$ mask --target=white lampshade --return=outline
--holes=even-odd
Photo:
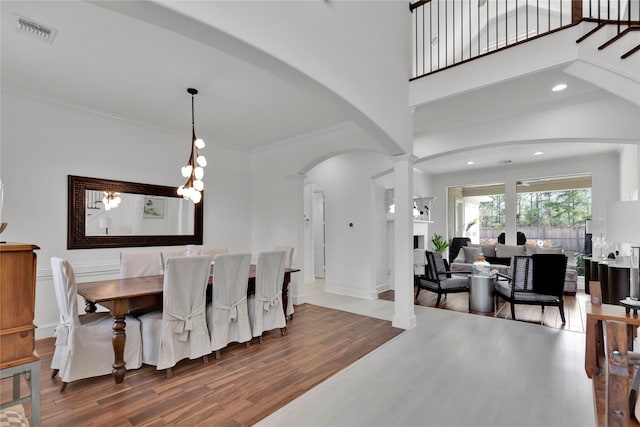
[[[605,236],[609,242],[628,244],[635,246],[640,246],[640,201],[615,201],[607,204],[605,223]]]
[[[598,235],[596,234],[604,233],[604,220],[602,219],[588,219],[590,220],[586,220],[585,232],[589,234]]]

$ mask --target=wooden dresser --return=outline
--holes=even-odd
[[[39,359],[35,349],[35,326],[33,322],[35,309],[36,275],[37,256],[34,251],[40,248],[36,245],[11,242],[0,244],[0,370],[32,362]]]
[[[35,311],[36,276],[37,255],[34,251],[40,248],[36,245],[11,242],[0,244],[0,378],[13,377],[13,400],[6,402],[0,402],[0,410],[24,402],[31,402],[30,409],[31,426],[40,427],[40,364],[39,357],[35,350],[35,326],[33,322]],[[23,397],[20,390],[21,378],[23,374],[30,389],[30,395]]]

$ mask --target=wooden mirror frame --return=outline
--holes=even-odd
[[[123,235],[87,236],[85,226],[86,191],[89,190],[139,194],[179,198],[176,192],[178,188],[156,185],[68,175],[68,210],[67,233],[67,249],[81,249],[156,246],[167,246],[192,244],[201,246],[203,242],[203,210],[204,192],[202,201],[194,206],[194,233],[190,235]]]

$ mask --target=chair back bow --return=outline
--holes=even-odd
[[[64,322],[66,323],[61,323],[55,328],[54,335],[56,337],[55,346],[66,346],[68,343],[68,339],[70,331],[70,322]]]
[[[178,314],[172,313],[168,313],[170,317],[174,320],[178,321],[174,328],[174,333],[179,334],[178,341],[183,342],[187,342],[189,338],[190,331],[194,330],[196,321],[198,318],[204,316],[204,310],[201,305],[198,309],[189,314],[185,315]]]
[[[233,304],[227,304],[217,301],[215,303],[216,308],[224,310],[229,310],[229,323],[237,321],[238,317],[238,306],[241,304],[246,303],[247,299],[245,295],[244,297],[239,300]]]
[[[260,298],[260,300],[263,304],[263,307],[264,311],[269,311],[271,307],[276,307],[279,303],[279,295],[277,294],[268,299],[264,297]]]

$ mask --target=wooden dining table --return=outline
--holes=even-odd
[[[126,370],[124,358],[124,350],[126,339],[126,329],[125,316],[134,310],[148,309],[162,306],[163,284],[164,275],[104,280],[80,283],[77,284],[77,293],[86,300],[85,311],[89,313],[95,312],[98,304],[108,309],[113,319],[113,335],[112,339],[114,354],[112,377],[117,384],[123,382]],[[301,271],[294,268],[285,268],[282,292],[283,306],[286,315],[288,288],[291,273]],[[255,281],[256,267],[253,263],[250,268],[248,287],[248,295],[253,294],[255,290]],[[210,277],[209,285],[213,286],[213,278]]]

